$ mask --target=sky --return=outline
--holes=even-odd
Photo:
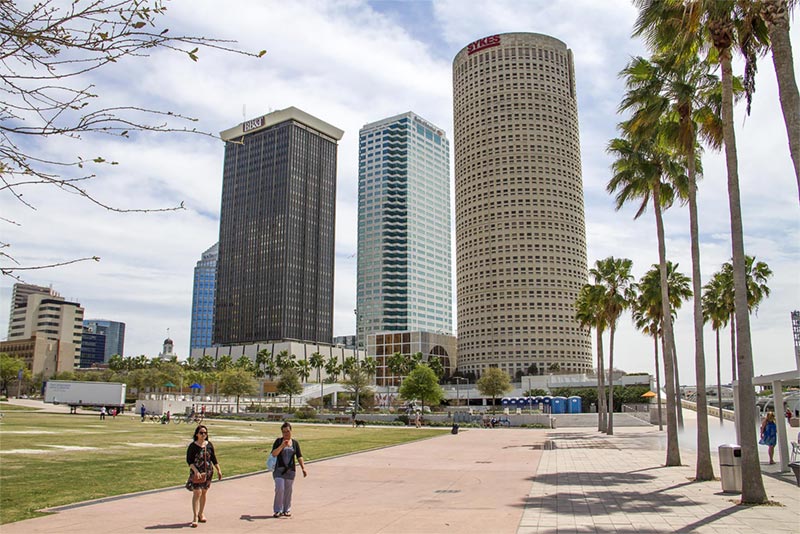
[[[197,63],[171,50],[157,50],[148,58],[128,58],[79,80],[93,85],[103,105],[129,105],[174,112],[197,118],[190,126],[213,134],[274,110],[295,106],[346,131],[338,149],[334,335],[347,335],[355,332],[358,129],[368,123],[411,110],[446,131],[452,143],[452,60],[459,50],[478,38],[505,32],[540,32],[563,40],[575,55],[589,264],[609,256],[631,258],[636,279],[658,261],[652,210],[634,221],[634,207],[615,211],[613,198],[605,192],[611,159],[604,150],[623,117],[616,113],[624,88],[617,74],[633,56],[647,54],[642,41],[630,37],[636,11],[628,1],[359,1],[326,2],[239,0],[222,5],[212,0],[172,0],[161,23],[174,35],[183,34],[235,40],[240,50],[268,52],[259,59],[201,48]],[[24,273],[25,282],[51,286],[66,298],[83,304],[86,318],[126,322],[125,356],[157,355],[167,334],[175,341],[175,351],[181,359],[188,355],[193,269],[202,252],[218,240],[224,144],[217,138],[188,134],[159,134],[146,132],[122,139],[105,136],[38,139],[35,148],[50,158],[101,157],[119,164],[96,166],[98,177],[85,184],[97,199],[119,208],[166,208],[184,203],[186,210],[164,213],[113,213],[55,187],[30,186],[23,193],[36,210],[28,208],[4,191],[0,192],[0,216],[16,224],[1,221],[0,241],[12,244],[8,251],[21,265],[39,265],[96,255],[102,260]],[[800,209],[770,54],[760,60],[751,116],[739,104],[735,112],[746,251],[772,268],[771,293],[751,319],[756,375],[795,368],[790,312],[800,307]],[[703,283],[730,258],[730,228],[724,159],[708,151],[703,160],[705,172],[698,192]],[[628,314],[621,317],[616,338],[615,367],[631,372],[654,372],[652,340],[634,330]],[[665,215],[667,255],[688,276],[691,272],[687,208],[676,205]],[[676,330],[680,382],[695,383],[691,302],[678,311]],[[704,334],[708,382],[716,375],[714,334],[709,326]],[[728,330],[722,332],[722,382],[731,380]],[[0,278],[0,310],[9,310],[13,278]],[[8,315],[0,311],[0,338],[7,332]],[[792,31],[792,43],[800,42],[796,23]],[[800,71],[800,52],[795,52],[795,71]]]

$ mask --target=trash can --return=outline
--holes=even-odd
[[[731,444],[723,444],[718,447],[720,466],[720,476],[723,492],[734,493],[742,493],[742,477],[741,448],[739,445]]]
[[[454,424],[452,425],[451,434],[458,434],[459,430],[459,426],[458,424]]]

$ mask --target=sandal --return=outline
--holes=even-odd
[[[291,512],[284,512],[283,515],[285,517],[290,517],[292,516]]]
[[[205,523],[207,522],[207,518],[204,516],[203,516],[198,519],[199,524],[200,523]]]
[[[191,528],[196,528],[198,527],[198,523],[196,521],[192,521],[190,525]]]
[[[273,518],[279,518],[282,514],[279,512],[277,512],[273,514]]]

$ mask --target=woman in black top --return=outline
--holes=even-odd
[[[206,494],[211,484],[215,467],[218,475],[218,481],[222,478],[221,470],[216,457],[213,445],[208,440],[208,429],[203,425],[199,425],[194,432],[193,441],[187,448],[186,461],[190,468],[189,480],[187,481],[186,488],[193,492],[192,502],[193,516],[191,527],[197,527],[198,522],[205,523],[206,519],[203,513],[206,501]]]
[[[273,477],[275,484],[275,494],[273,506],[273,517],[277,518],[281,516],[291,517],[291,508],[293,485],[296,472],[295,458],[299,463],[304,477],[306,477],[307,473],[301,451],[299,442],[292,438],[292,428],[290,422],[285,422],[281,427],[282,437],[275,440],[272,447],[271,454],[277,458],[276,466],[273,472]]]

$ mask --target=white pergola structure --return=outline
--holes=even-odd
[[[773,404],[776,415],[777,435],[777,447],[779,455],[780,471],[789,471],[789,455],[787,435],[787,421],[783,414],[782,408],[784,404],[783,397],[783,386],[800,386],[800,361],[798,361],[798,369],[784,372],[757,376],[753,378],[753,386],[771,386],[773,393]],[[740,422],[739,418],[738,381],[733,381],[734,398],[735,424],[738,443],[741,443]]]

